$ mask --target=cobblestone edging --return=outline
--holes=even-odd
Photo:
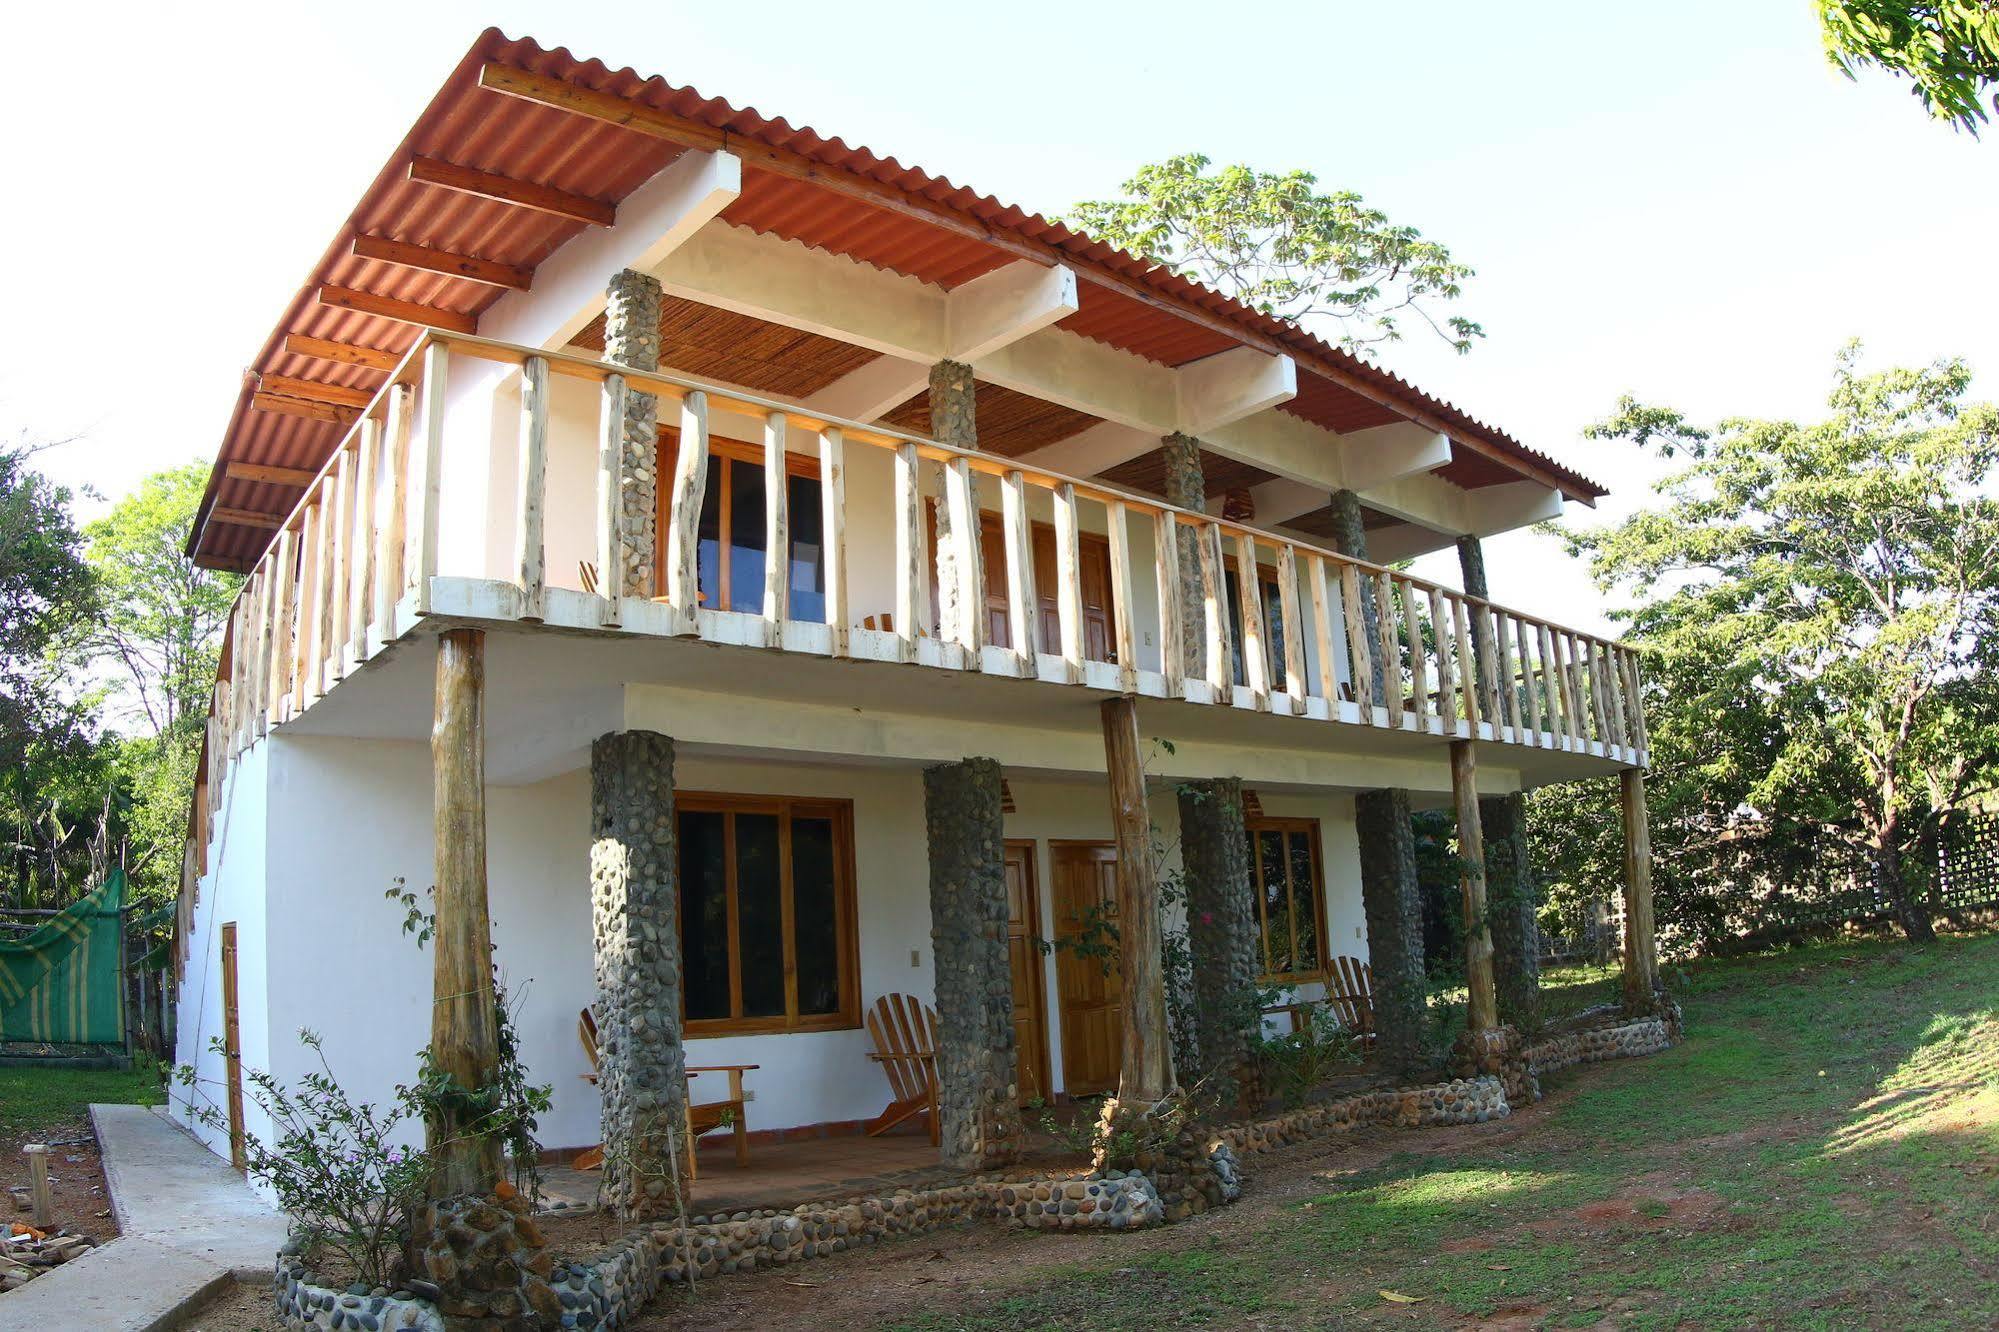
[[[445,1319],[430,1301],[409,1290],[359,1285],[335,1289],[314,1284],[294,1245],[287,1245],[278,1255],[274,1275],[274,1308],[285,1326],[322,1329],[331,1332],[446,1332]]]
[[[1617,1024],[1561,1034],[1531,1047],[1526,1054],[1536,1078],[1579,1064],[1650,1055],[1665,1050],[1674,1043],[1666,1020],[1655,1016]]]
[[[1477,1123],[1508,1116],[1511,1112],[1498,1078],[1481,1077],[1455,1080],[1423,1087],[1365,1093],[1295,1110],[1276,1117],[1224,1129],[1216,1138],[1239,1155],[1258,1153],[1371,1125],[1406,1127]]]

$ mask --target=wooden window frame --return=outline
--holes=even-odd
[[[858,945],[853,807],[851,800],[700,791],[675,792],[676,822],[679,813],[768,814],[778,817],[781,873],[781,913],[784,955],[786,1013],[781,1016],[691,1019],[686,1016],[684,969],[681,990],[682,1033],[689,1039],[715,1036],[848,1030],[860,1028]],[[839,970],[839,1009],[831,1014],[799,1014],[798,1008],[791,852],[791,818],[799,816],[831,818],[834,836],[833,852],[836,953]],[[730,1009],[739,1015],[743,1005],[734,827],[733,819],[725,823],[724,855]],[[684,920],[684,886],[678,903]]]
[[[655,475],[662,480],[656,495],[654,569],[661,570],[667,568],[669,533],[670,484],[664,484],[674,475],[680,431],[663,425],[658,432]],[[707,478],[708,487],[718,487],[718,523],[721,539],[718,555],[716,603],[708,609],[728,609],[732,604],[732,560],[727,556],[730,547],[732,469],[710,467]],[[709,436],[710,463],[719,458],[763,465],[765,450],[761,444]],[[788,477],[807,477],[817,484],[821,478],[818,458],[786,449],[786,469]]]
[[[1261,963],[1260,978],[1265,983],[1292,984],[1325,980],[1329,973],[1330,957],[1324,865],[1319,819],[1261,816],[1245,819],[1246,837],[1250,845]],[[1312,862],[1314,897],[1320,956],[1317,967],[1289,972],[1270,971],[1267,907],[1262,861],[1257,848],[1257,834],[1267,831],[1307,835]],[[1297,955],[1295,885],[1290,882],[1287,872],[1286,897],[1288,925],[1291,935],[1291,955]]]

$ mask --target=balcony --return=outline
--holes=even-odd
[[[426,332],[367,404],[251,570],[231,617],[210,725],[207,790],[220,790],[221,766],[267,731],[302,715],[386,648],[426,624],[515,625],[619,639],[695,640],[745,652],[840,660],[1178,702],[1213,711],[1344,728],[1328,745],[1470,739],[1513,749],[1516,763],[1567,754],[1562,775],[1646,765],[1638,654],[1631,649],[1296,539],[1128,492],[874,425],[836,420],[735,388],[464,335]],[[650,394],[678,441],[658,478],[657,596],[624,595],[630,538],[621,442],[634,394]],[[979,608],[980,614],[938,616],[939,602]]]

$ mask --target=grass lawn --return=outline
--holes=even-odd
[[[159,1074],[153,1064],[136,1061],[130,1070],[90,1070],[20,1067],[0,1068],[0,1139],[85,1123],[89,1103],[159,1104],[163,1101]]]
[[[1895,944],[1824,945],[1768,957],[1700,964],[1673,977],[1687,1012],[1688,1040],[1653,1058],[1580,1068],[1552,1077],[1544,1106],[1480,1131],[1409,1133],[1356,1169],[1335,1152],[1318,1161],[1252,1160],[1252,1194],[1237,1207],[1165,1233],[1141,1249],[1116,1239],[1088,1246],[1087,1262],[1036,1262],[1027,1252],[1068,1239],[1046,1236],[1012,1249],[1024,1261],[921,1312],[900,1308],[884,1321],[904,1329],[1271,1327],[1847,1327],[1958,1328],[1999,1326],[1999,935],[1913,947]]]

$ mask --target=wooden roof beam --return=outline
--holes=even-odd
[[[274,530],[282,526],[284,521],[282,516],[255,511],[217,506],[210,510],[208,521],[232,525]]]
[[[477,334],[477,316],[450,311],[331,284],[322,284],[317,291],[317,303],[415,325],[466,334]]]
[[[310,358],[386,372],[393,370],[401,361],[403,354],[289,332],[285,337],[283,348],[288,353]]]
[[[587,224],[608,227],[615,223],[615,205],[581,195],[495,173],[459,165],[438,159],[418,156],[410,161],[408,179]]]
[[[259,376],[261,392],[351,408],[365,408],[376,396],[372,391],[328,384],[278,374],[264,373]]]
[[[531,270],[494,261],[377,236],[356,236],[352,242],[352,253],[357,259],[373,260],[512,290],[529,290],[532,278]]]
[[[267,484],[298,488],[303,488],[310,484],[317,474],[309,469],[239,462],[225,463],[224,473],[227,478],[262,484]]]
[[[355,410],[326,403],[287,396],[267,391],[258,391],[252,394],[251,405],[254,409],[292,415],[315,421],[340,425],[350,424],[356,414]]]

